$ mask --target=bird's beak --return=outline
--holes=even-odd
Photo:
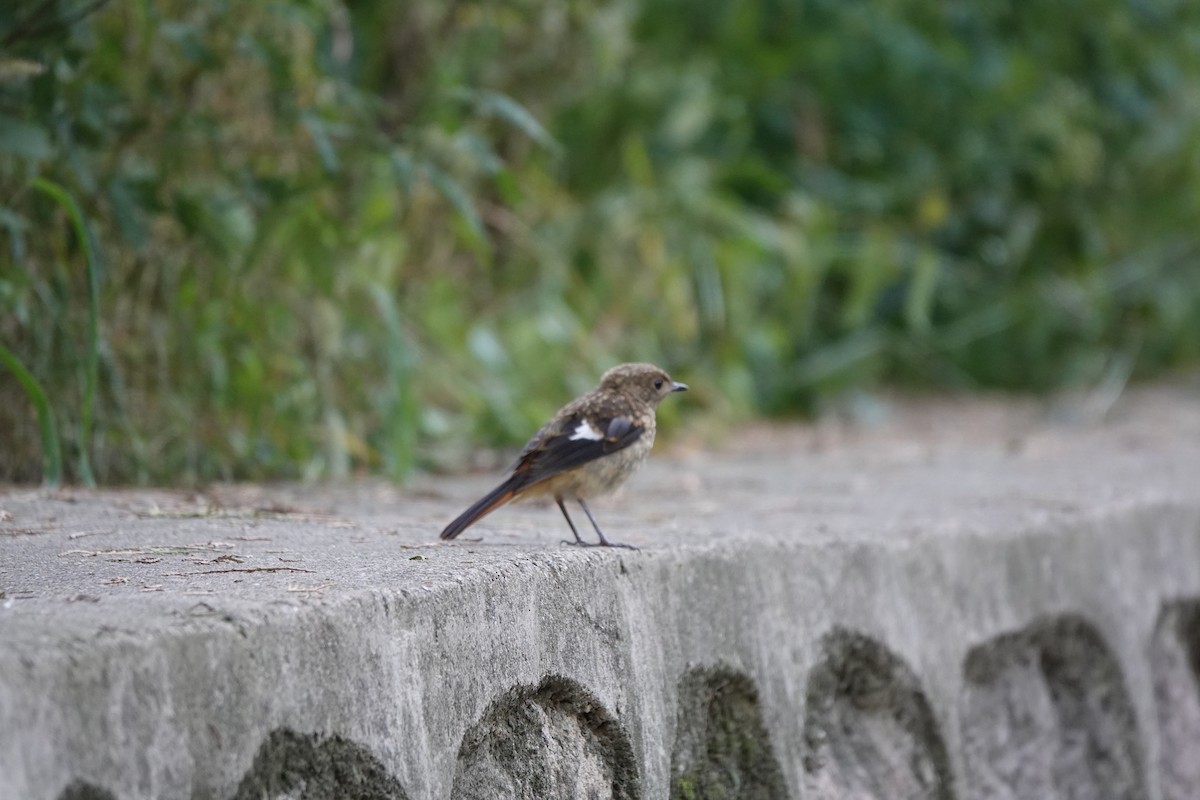
[[[673,382],[671,392],[687,391],[689,387],[686,384],[678,382]]]

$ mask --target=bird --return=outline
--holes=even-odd
[[[647,459],[656,435],[656,408],[667,395],[688,390],[688,385],[672,380],[665,371],[650,363],[625,363],[605,371],[597,388],[564,405],[524,446],[504,481],[465,510],[441,532],[440,539],[449,540],[486,515],[513,500],[552,495],[574,535],[574,541],[564,540],[564,544],[585,547],[637,547],[608,541],[587,504],[587,499],[616,490]],[[582,539],[564,503],[569,499],[577,501],[599,537],[596,543]]]

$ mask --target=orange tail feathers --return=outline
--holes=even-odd
[[[494,489],[467,509],[441,532],[440,538],[444,540],[453,539],[469,526],[497,508],[512,500],[516,495],[519,482],[514,476]]]

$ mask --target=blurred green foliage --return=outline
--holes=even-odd
[[[944,387],[1049,390],[1200,361],[1200,6],[1181,0],[937,3],[926,0],[621,0],[495,3],[472,0],[238,2],[16,0],[0,7],[0,346],[20,372],[0,371],[0,479],[38,479],[45,429],[34,389],[45,389],[73,478],[164,483],[341,475],[466,465],[473,444],[519,443],[556,407],[617,360],[655,360],[694,385],[690,407],[726,424],[756,414],[807,412],[847,392],[897,382]],[[37,180],[76,201],[82,221],[34,185]]]

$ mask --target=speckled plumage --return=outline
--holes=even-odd
[[[653,445],[656,431],[656,407],[668,394],[688,388],[671,380],[664,371],[648,363],[621,364],[606,372],[597,388],[564,406],[524,447],[506,480],[467,510],[441,532],[442,539],[452,539],[476,520],[509,501],[536,496],[554,496],[576,538],[572,544],[585,545],[565,508],[564,499],[576,499],[594,525],[601,545],[610,546],[585,503],[587,498],[609,493],[621,485],[644,462]]]

